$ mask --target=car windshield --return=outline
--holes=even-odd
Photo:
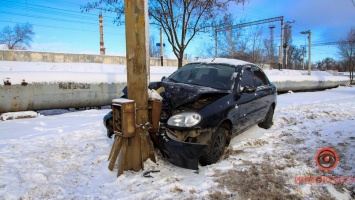
[[[225,90],[230,90],[234,81],[235,75],[235,67],[227,65],[219,64],[195,63],[191,63],[193,64],[188,64],[179,69],[170,76],[169,76],[168,80],[173,82],[189,84],[202,86]]]

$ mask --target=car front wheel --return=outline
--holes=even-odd
[[[218,127],[216,131],[212,134],[211,139],[208,145],[205,149],[203,153],[200,158],[200,164],[204,166],[205,165],[209,165],[217,162],[221,157],[224,153],[225,149],[227,136],[228,132],[226,128],[222,127]]]

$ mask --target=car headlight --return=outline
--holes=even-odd
[[[195,112],[184,112],[177,114],[170,117],[167,123],[167,124],[171,126],[182,127],[191,127],[197,124],[201,121],[201,115]]]

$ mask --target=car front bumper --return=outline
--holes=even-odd
[[[166,129],[161,129],[159,133],[159,143],[161,148],[160,148],[164,156],[165,157],[173,164],[180,167],[194,170],[198,170],[198,167],[199,159],[203,151],[207,146],[207,144],[190,143],[177,141],[175,140],[167,134]]]

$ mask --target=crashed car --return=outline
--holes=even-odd
[[[234,136],[256,124],[263,128],[267,129],[271,127],[273,123],[273,116],[277,101],[277,92],[276,88],[268,79],[264,72],[256,65],[248,62],[237,60],[216,58],[218,59],[200,60],[192,62],[180,68],[168,77],[159,82],[154,82],[149,85],[149,89],[164,91],[160,94],[163,100],[160,118],[160,127],[153,142],[159,147],[163,155],[173,164],[184,168],[193,169],[198,169],[198,163],[205,165],[216,163],[222,156],[226,147]],[[110,113],[104,117],[104,123],[108,130],[108,136],[112,136],[112,116]]]

